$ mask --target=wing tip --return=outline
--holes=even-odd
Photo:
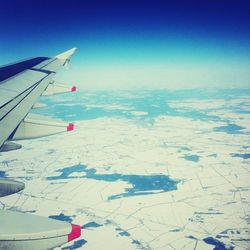
[[[66,51],[55,56],[55,58],[56,58],[63,61],[67,60],[68,58],[72,56],[77,49],[75,46],[74,48],[72,48]]]

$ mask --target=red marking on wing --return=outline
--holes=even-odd
[[[74,124],[73,123],[69,123],[67,127],[67,128],[68,133],[69,131],[73,131],[74,129]]]
[[[81,226],[74,224],[72,224],[72,230],[70,234],[68,234],[68,242],[73,240],[81,236]]]

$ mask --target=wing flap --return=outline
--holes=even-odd
[[[35,72],[34,74],[32,70],[27,70],[27,71],[16,76],[11,79],[7,80],[0,85],[1,89],[8,90],[6,91],[11,91],[13,94],[13,96],[16,96],[21,93],[25,91],[30,88],[37,83],[38,83],[43,79],[48,76],[48,74],[41,72]]]
[[[14,99],[9,102],[8,104],[1,108],[0,113],[1,117],[0,118],[0,129],[1,133],[0,136],[0,145],[2,145],[13,133],[16,128],[27,114],[35,102],[48,85],[50,80],[46,78],[40,82],[35,85],[30,89],[27,90],[23,93]]]

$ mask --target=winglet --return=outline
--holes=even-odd
[[[77,48],[73,48],[69,50],[55,56],[55,58],[57,58],[62,61],[66,61],[68,59],[73,55]]]

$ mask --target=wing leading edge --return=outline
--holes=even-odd
[[[75,86],[70,87],[64,84],[56,83],[53,79],[56,73],[62,65],[68,67],[70,58],[77,48],[73,48],[52,58],[46,57],[38,57],[22,61],[9,65],[4,66],[0,68],[0,152],[15,150],[22,146],[11,141],[36,138],[73,130],[74,126],[72,122],[69,124],[33,114],[29,114],[30,110],[34,108],[41,108],[46,106],[36,101],[43,95],[52,95],[76,90]],[[69,241],[73,240],[81,235],[81,227],[77,225],[67,223],[28,214],[0,210],[0,249],[50,249],[54,247],[59,246]],[[24,183],[6,178],[0,178],[0,197],[6,196],[21,191],[25,187]]]

